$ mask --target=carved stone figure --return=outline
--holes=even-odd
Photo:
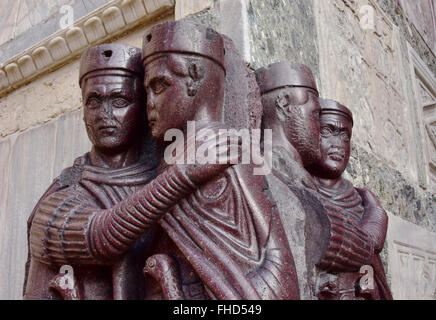
[[[92,150],[75,161],[73,166],[64,170],[48,189],[36,206],[29,220],[29,259],[26,270],[24,297],[30,299],[139,299],[146,297],[142,271],[146,258],[146,245],[152,234],[152,228],[171,207],[201,184],[229,166],[225,164],[204,166],[200,165],[173,165],[154,179],[156,172],[155,150],[146,121],[143,82],[143,70],[140,49],[116,44],[107,44],[91,48],[82,55],[80,69],[80,83],[84,105],[84,119],[88,135],[93,145]]]
[[[328,248],[321,260],[316,264],[319,269],[317,289],[319,299],[392,299],[382,263],[379,254],[383,248],[386,235],[388,218],[376,196],[370,190],[356,188],[348,181],[341,177],[348,163],[350,152],[350,141],[352,133],[353,119],[351,111],[343,105],[332,100],[320,99],[321,105],[320,130],[320,138],[321,160],[309,168],[314,177],[318,190],[320,199],[327,210],[330,224],[330,235]],[[363,268],[367,274],[362,276],[360,269],[364,266],[372,266]]]
[[[279,216],[268,196],[268,189],[263,176],[253,175],[253,164],[231,166],[221,174],[202,185],[194,192],[177,203],[160,221],[148,253],[150,257],[145,268],[147,298],[199,299],[299,299],[299,293],[293,258],[285,237]],[[213,129],[229,127],[229,123],[247,123],[247,128],[260,123],[260,101],[254,76],[236,54],[230,40],[224,38],[213,30],[186,22],[169,22],[153,27],[143,38],[143,60],[145,68],[145,86],[147,94],[147,110],[153,138],[162,143],[166,129],[175,128],[187,132],[187,121],[195,121],[196,126]],[[247,98],[253,101],[247,105]],[[162,172],[169,170],[162,166]]]
[[[312,299],[314,295],[315,279],[315,264],[321,257],[327,246],[323,239],[328,238],[329,230],[325,227],[328,223],[324,208],[317,198],[316,187],[312,177],[305,169],[318,161],[320,156],[319,147],[319,116],[320,108],[318,100],[318,91],[312,74],[309,68],[301,64],[283,61],[255,71],[261,92],[264,113],[263,118],[263,129],[272,129],[272,174],[268,175],[267,179],[277,204],[296,263],[302,298],[307,299]]]
[[[263,124],[265,128],[272,129],[273,135],[273,170],[285,180],[299,186],[314,187],[311,176],[303,169],[318,161],[320,156],[319,147],[319,123],[318,123],[320,108],[318,101],[318,91],[312,73],[309,68],[302,64],[283,61],[258,70],[256,74],[262,96],[262,103],[264,107]]]

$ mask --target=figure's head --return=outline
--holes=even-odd
[[[143,44],[143,61],[145,72],[144,85],[147,95],[147,113],[152,135],[155,140],[162,141],[167,130],[174,128],[183,130],[186,126],[187,121],[193,120],[198,113],[205,112],[215,118],[221,117],[224,92],[225,77],[224,58],[225,51],[222,37],[212,29],[195,25],[190,22],[166,22],[154,27],[144,35]]]
[[[350,142],[352,134],[353,120],[351,111],[346,107],[335,101],[327,99],[320,99],[321,110],[320,123],[320,139],[321,159],[312,171],[314,175],[324,178],[331,179],[336,179],[340,177],[346,168],[350,155]]]
[[[143,78],[143,73],[141,61],[141,49],[119,44],[104,44],[91,48],[83,53],[80,63],[79,83],[82,91],[82,97],[84,105],[84,119],[88,135],[95,148],[101,152],[108,154],[124,151],[139,139],[146,127],[144,90],[142,86]]]
[[[257,70],[256,74],[262,96],[262,102],[264,109],[264,124],[267,129],[270,126],[275,122],[279,122],[288,141],[291,143],[301,156],[304,166],[307,167],[320,159],[319,144],[319,118],[320,108],[317,88],[312,74],[309,68],[304,65],[285,61],[273,64],[267,67]]]

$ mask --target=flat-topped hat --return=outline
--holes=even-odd
[[[82,54],[80,62],[79,81],[80,87],[82,84],[82,80],[86,77],[90,77],[100,75],[101,73],[117,75],[124,75],[127,73],[133,73],[134,75],[141,76],[143,75],[143,67],[141,61],[141,50],[142,49],[126,45],[113,43],[111,44],[104,44],[95,46],[87,50]]]
[[[353,116],[351,111],[345,106],[338,102],[331,99],[321,99],[320,97],[319,101],[321,109],[321,116],[324,114],[338,114],[344,116],[350,120],[352,125],[353,125]]]
[[[170,53],[189,54],[196,55],[213,60],[225,70],[225,66],[224,59],[225,51],[223,38],[215,31],[210,28],[185,21],[172,21],[160,24],[153,27],[144,34],[142,52],[144,64],[148,63],[156,54]]]
[[[286,87],[304,87],[312,89],[318,93],[317,87],[311,70],[303,64],[286,61],[276,63],[261,68],[256,71],[256,78],[262,94],[278,89]]]

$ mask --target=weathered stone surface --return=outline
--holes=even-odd
[[[3,265],[0,278],[1,298],[20,298],[19,289],[23,282],[24,264],[26,260],[27,250],[26,230],[27,218],[38,198],[50,182],[52,174],[52,165],[55,154],[54,145],[46,141],[53,141],[56,128],[56,124],[53,122],[36,130],[32,130],[16,137],[11,149],[10,163],[8,167],[8,191],[6,209],[2,213],[2,219],[8,227],[2,234],[1,248]],[[45,171],[45,174],[40,174]]]
[[[246,62],[250,62],[250,55],[249,30],[247,6],[247,0],[220,0],[219,4],[221,17],[220,32],[232,39],[241,56]]]
[[[83,108],[63,115],[56,120],[57,129],[55,139],[55,146],[56,154],[53,165],[53,178],[57,176],[63,169],[72,165],[72,161],[78,156],[90,150],[91,144],[87,135],[83,121]]]
[[[314,281],[311,276],[311,272],[315,272],[307,265],[306,256],[306,237],[305,230],[306,218],[304,215],[305,210],[297,196],[273,174],[271,174],[266,177],[269,187],[277,206],[282,222],[285,227],[286,234],[294,259],[299,283],[301,299],[308,300],[313,300],[313,289]]]
[[[401,35],[407,40],[418,53],[420,56],[429,67],[432,70],[433,74],[436,74],[436,53],[430,51],[431,44],[427,45],[423,38],[426,35],[421,36],[417,29],[411,26],[411,24],[407,19],[400,5],[399,1],[393,0],[373,0],[378,4],[382,10],[388,14],[394,23],[399,27]],[[431,14],[429,11],[425,14]],[[410,2],[416,2],[415,0]]]
[[[418,146],[419,154],[423,155],[418,163],[419,177],[421,186],[431,192],[436,193],[436,78],[415,51],[409,45],[410,63],[412,73],[409,80],[412,84],[413,89],[411,97],[412,105],[416,105],[415,112],[416,114],[414,118],[418,130],[416,130],[416,138]]]
[[[216,30],[230,38],[244,61],[249,62],[251,58],[250,54],[249,31],[248,16],[246,0],[212,0],[208,6],[205,5],[203,10],[191,15],[187,15],[184,19],[189,21],[208,26]],[[196,10],[200,10],[202,7],[200,4]],[[176,6],[176,20],[177,18],[177,8]]]
[[[175,19],[177,20],[182,19],[188,16],[207,9],[211,7],[213,3],[213,0],[178,0],[176,1],[175,12]]]
[[[429,299],[436,300],[436,233],[430,232],[424,229],[393,215],[389,215],[389,223],[387,241],[389,254],[388,259],[390,269],[391,283],[391,288],[393,293],[394,299]]]
[[[388,211],[410,222],[418,225],[432,232],[436,232],[436,195],[432,193],[424,191],[411,181],[405,178],[402,172],[395,170],[373,155],[357,145],[352,145],[352,150],[350,160],[348,165],[344,177],[352,181],[355,187],[361,187],[369,189],[380,199],[383,207]]]
[[[251,66],[256,69],[278,61],[287,60],[298,62],[309,65],[316,79],[319,80],[319,72],[317,34],[314,15],[314,0],[298,0],[292,1],[282,0],[250,0],[248,7],[249,22],[251,33],[250,39],[251,51]]]
[[[7,224],[5,212],[6,212],[6,207],[9,181],[8,170],[9,159],[10,155],[11,143],[11,139],[4,139],[0,141],[0,179],[1,183],[0,192],[0,222],[2,226],[6,226]],[[3,262],[7,257],[5,252],[1,251],[0,254],[0,258]],[[3,243],[4,239],[3,239],[5,232],[1,232],[0,235],[0,243]]]
[[[7,10],[2,10],[0,13],[0,45],[14,38],[14,30],[18,12],[20,1],[12,0],[6,0],[2,2],[3,8],[7,8]]]
[[[78,78],[78,62],[74,62],[32,83],[13,92],[0,100],[0,135],[5,136],[18,131],[22,131],[34,125],[42,123],[57,117],[62,114],[80,108],[81,104],[80,97],[80,89],[77,81],[73,80]]]
[[[219,29],[221,18],[219,10],[219,1],[221,0],[214,0],[214,1],[210,8],[209,9],[200,11],[195,14],[186,16],[183,20],[190,21],[207,26],[218,31],[221,29]]]
[[[40,127],[34,128],[23,133],[12,135],[0,142],[0,163],[1,167],[0,178],[5,181],[8,187],[0,192],[0,222],[6,227],[0,235],[0,257],[3,265],[0,271],[0,299],[21,299],[25,262],[27,258],[27,220],[35,204],[54,178],[59,174],[62,168],[72,165],[74,159],[78,156],[89,150],[90,146],[83,123],[81,111],[76,111],[65,115]]]
[[[356,116],[353,131],[353,144],[363,146],[385,161],[394,168],[400,169],[413,180],[417,180],[416,159],[413,155],[413,143],[414,137],[412,124],[409,120],[409,111],[403,86],[402,55],[399,44],[397,27],[391,23],[389,18],[377,7],[373,6],[375,22],[374,29],[361,27],[358,15],[360,4],[343,0],[332,0],[328,1],[316,2],[316,8],[320,47],[320,58],[321,90],[323,96],[337,100],[349,107]]]
[[[399,3],[411,23],[413,23],[416,28],[427,44],[432,49],[433,53],[436,53],[436,10],[435,6],[434,1],[422,0],[415,1],[411,1],[399,0]]]

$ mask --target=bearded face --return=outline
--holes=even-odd
[[[319,124],[319,119],[320,107],[317,94],[311,89],[298,87],[300,88],[290,88],[284,89],[286,97],[286,106],[284,109],[284,131],[288,140],[298,152],[302,159],[304,167],[308,167],[319,161],[320,157],[319,136],[320,129]]]

